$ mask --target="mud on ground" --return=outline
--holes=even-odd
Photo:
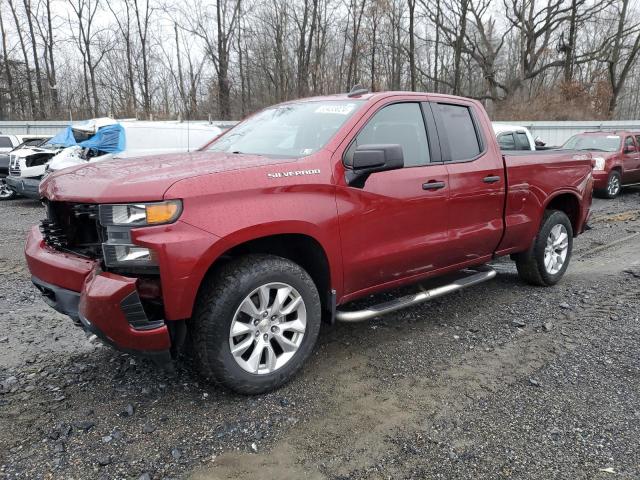
[[[292,382],[278,391],[258,397],[241,397],[201,382],[187,364],[179,364],[175,374],[161,372],[150,364],[90,342],[69,320],[49,310],[31,286],[21,255],[24,234],[42,216],[39,205],[21,199],[0,205],[0,478],[255,478],[382,479],[393,478],[640,478],[640,237],[640,187],[613,201],[595,201],[593,229],[577,239],[569,273],[557,287],[546,289],[527,286],[519,280],[511,261],[496,261],[497,279],[462,292],[370,322],[324,328],[311,360]]]

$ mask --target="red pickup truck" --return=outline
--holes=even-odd
[[[623,185],[640,183],[640,132],[624,131],[603,131],[587,132],[574,135],[561,148],[589,152],[593,155],[594,171],[594,187],[596,195],[606,198],[615,198],[620,192]]]
[[[196,152],[92,164],[53,173],[39,187],[48,217],[29,233],[25,255],[34,281],[49,305],[73,318],[80,326],[119,349],[167,361],[180,350],[191,350],[204,376],[241,393],[260,393],[277,387],[290,379],[311,353],[322,321],[362,321],[493,278],[495,271],[484,264],[500,256],[511,255],[523,280],[535,285],[553,285],[564,275],[570,259],[573,237],[583,231],[591,205],[592,169],[590,154],[556,151],[502,155],[483,107],[476,101],[452,96],[397,92],[355,93],[298,100],[263,109]],[[351,300],[429,279],[433,286],[363,309],[348,308]]]

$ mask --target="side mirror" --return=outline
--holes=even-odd
[[[627,154],[629,153],[633,153],[637,152],[637,147],[632,145],[630,146],[625,146],[623,152],[623,153]]]
[[[369,144],[358,146],[354,152],[348,169],[345,175],[347,183],[351,186],[359,188],[364,187],[366,179],[373,173],[404,168],[403,150],[400,144]]]

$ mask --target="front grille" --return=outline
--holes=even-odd
[[[40,227],[45,243],[51,247],[59,250],[72,252],[90,258],[98,258],[102,256],[101,246],[104,236],[102,227],[98,224],[98,206],[94,204],[55,202],[44,201],[47,214],[47,218],[41,222]]]
[[[16,155],[10,155],[9,158],[9,175],[12,176],[20,176],[21,174],[21,170],[20,166],[19,157]]]

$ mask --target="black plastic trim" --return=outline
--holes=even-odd
[[[43,299],[50,307],[59,312],[72,318],[77,325],[80,321],[78,307],[80,299],[80,293],[58,287],[45,282],[34,276],[31,277],[32,282],[36,287],[42,293]]]

